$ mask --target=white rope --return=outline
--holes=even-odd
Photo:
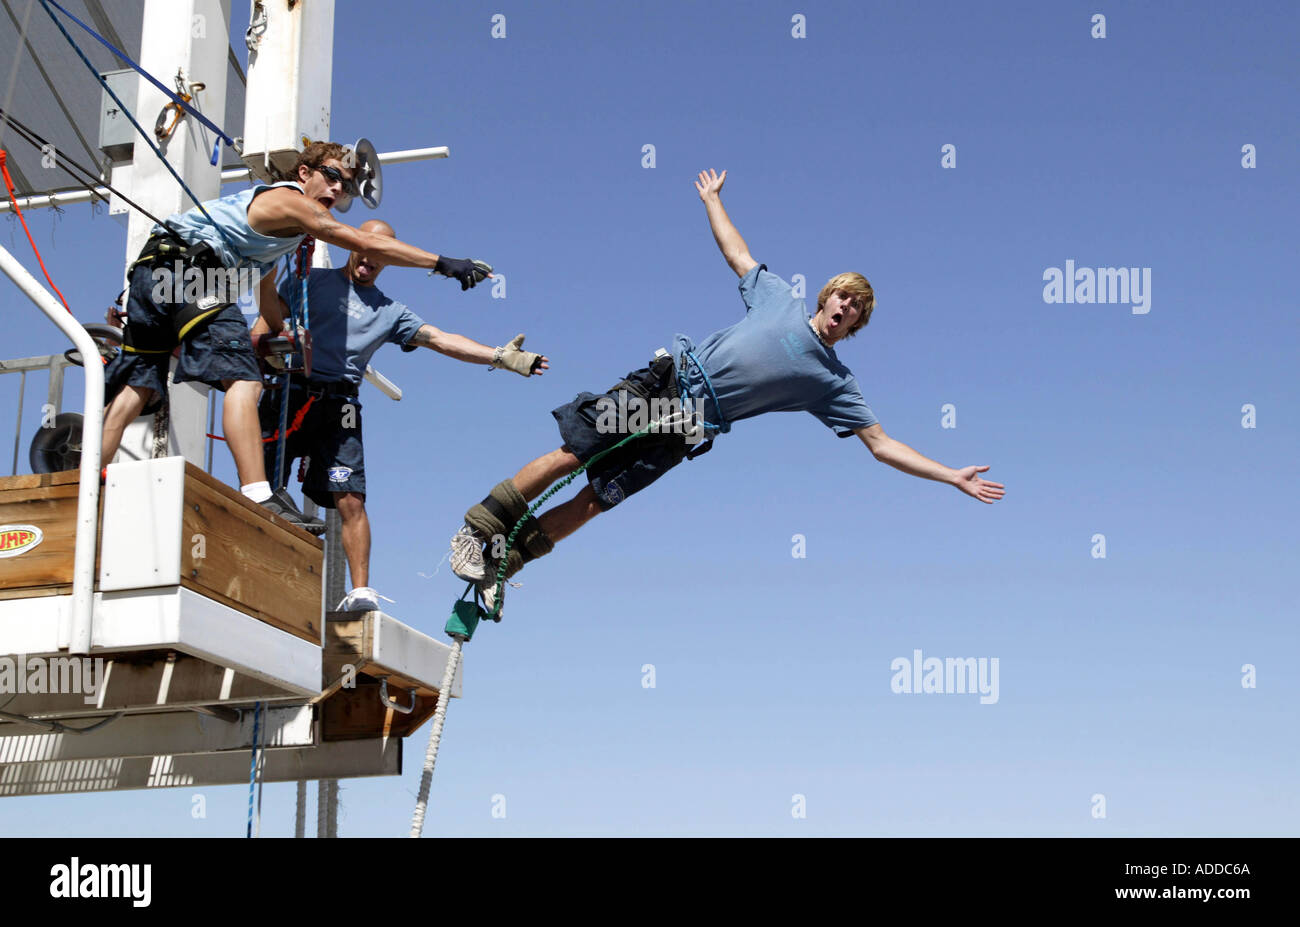
[[[151,449],[151,457],[156,459],[167,456],[170,421],[170,414],[169,397],[165,395],[162,399],[162,404],[155,414],[154,425],[154,431]]]
[[[329,792],[328,786],[329,780],[318,780],[317,801],[317,812],[316,835],[317,839],[328,837],[328,820]]]
[[[439,748],[441,735],[445,719],[447,704],[450,700],[453,681],[460,661],[463,641],[457,636],[439,689],[439,696],[426,755],[417,802],[413,816],[410,837],[419,838],[422,834],[433,772]]]
[[[294,838],[299,839],[304,838],[305,834],[306,790],[306,782],[300,779],[296,784],[296,802],[295,825]]]
[[[327,783],[328,800],[327,817],[327,827],[326,838],[338,838],[339,783],[338,779],[329,779]]]

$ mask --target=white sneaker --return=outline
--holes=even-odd
[[[496,575],[494,571],[491,576],[480,581],[478,587],[488,614],[491,615],[496,606],[497,599],[496,594]],[[506,580],[501,589],[502,606],[501,611],[495,615],[495,620],[499,620],[504,612],[504,595],[506,587],[520,588],[522,584]]]
[[[379,594],[372,587],[358,587],[350,591],[339,604],[335,611],[380,611],[379,598],[391,603],[395,601]]]
[[[485,579],[486,573],[484,554],[484,542],[476,532],[469,525],[463,525],[451,539],[451,555],[450,564],[454,574],[468,582],[479,582]]]

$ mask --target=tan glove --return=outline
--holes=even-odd
[[[541,355],[521,350],[526,335],[520,333],[506,345],[496,348],[491,364],[495,368],[501,368],[508,369],[525,377],[531,376],[541,359]]]

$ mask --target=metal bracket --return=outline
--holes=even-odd
[[[417,701],[416,688],[410,688],[407,690],[410,697],[410,704],[404,707],[397,702],[388,695],[387,676],[380,679],[381,688],[380,691],[380,699],[386,707],[403,714],[410,714],[416,706]]]

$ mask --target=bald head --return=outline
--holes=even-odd
[[[365,252],[352,252],[349,256],[347,266],[347,274],[355,285],[364,286],[373,286],[379,274],[386,265],[376,255]],[[358,229],[364,233],[373,234],[392,238],[396,237],[393,227],[382,220],[372,219],[361,224]]]
[[[395,232],[391,225],[381,220],[375,219],[370,219],[359,226],[360,231],[384,235],[388,237],[396,237]]]

